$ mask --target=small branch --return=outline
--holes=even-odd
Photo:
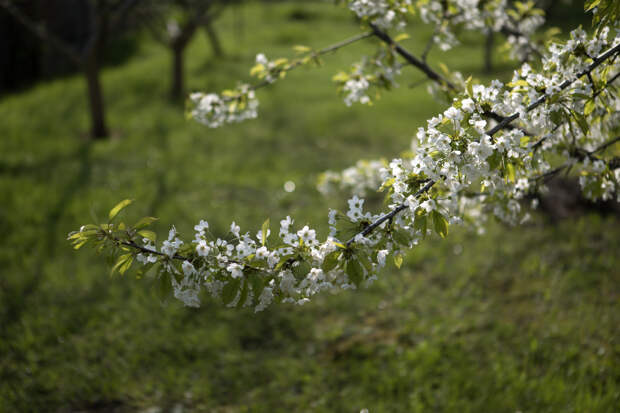
[[[436,26],[434,31],[426,45],[424,50],[421,56],[421,59],[425,64],[427,60],[427,57],[435,43],[435,37],[438,31],[438,26]]]
[[[609,147],[620,141],[620,136],[617,136],[619,137],[614,138],[590,152],[590,154],[594,154],[603,151]]]
[[[458,89],[455,85],[435,71],[423,61],[413,55],[396,42],[385,32],[380,29],[374,24],[370,23],[370,26],[373,31],[372,33],[377,37],[390,46],[402,57],[411,64],[423,72],[431,79],[442,85],[443,85],[452,90],[457,91]]]
[[[329,46],[319,50],[311,54],[314,57],[318,57],[330,53],[354,43],[372,36],[374,34],[371,32],[365,32]],[[292,63],[288,68],[280,70],[275,74],[278,74],[284,71],[288,72],[293,70],[302,65],[301,60],[297,60]],[[250,87],[250,90],[257,90],[267,86],[271,84],[271,82],[267,80],[264,80]],[[224,102],[225,101],[234,99],[234,97],[223,98]]]
[[[172,257],[168,255],[158,251],[154,250],[141,246],[133,241],[122,241],[115,238],[111,238],[112,240],[125,246],[133,248],[142,252],[143,253],[166,257],[181,261],[192,261],[188,258],[178,254],[174,254]],[[228,262],[235,263],[243,266],[250,269],[257,271],[268,273],[273,275],[269,270],[253,266],[246,263],[241,262],[237,260],[230,260],[229,258]]]
[[[535,151],[539,149],[542,145],[548,138],[550,136],[563,124],[558,124],[553,128],[551,132],[544,137],[540,139],[532,145],[532,149]],[[608,80],[605,86],[599,90],[593,95],[592,99],[594,99],[600,95],[608,86],[620,77],[620,72],[618,72]]]
[[[373,30],[373,34],[390,46],[394,47],[395,51],[408,62],[426,74],[428,78],[434,81],[440,85],[445,86],[454,92],[459,91],[456,85],[450,82],[434,70],[423,61],[419,59],[401,46],[391,38],[388,34],[372,24],[370,25]],[[507,118],[491,111],[485,111],[484,115],[498,122],[503,122]],[[507,126],[512,129],[520,129],[526,135],[531,135],[531,133],[526,130],[513,126]],[[510,123],[509,121],[506,125]]]
[[[597,58],[593,59],[594,61],[588,68],[578,74],[571,80],[565,80],[559,87],[560,90],[564,90],[577,80],[591,72],[604,61],[620,52],[620,43]],[[510,123],[519,117],[519,113],[516,113],[507,117],[487,133],[487,134],[492,135],[505,127]],[[526,108],[526,112],[530,112],[542,104],[548,97],[548,95],[544,94]]]
[[[588,73],[587,76],[592,86],[593,92],[593,98],[598,94],[594,81],[590,73]]]
[[[316,55],[323,55],[332,52],[356,42],[368,38],[374,34],[371,32],[365,32],[340,42],[324,48],[318,51]]]
[[[505,25],[501,27],[500,32],[506,36],[513,36],[519,38],[526,37],[520,32]],[[543,55],[532,43],[528,41],[527,46],[528,49],[535,54],[535,55],[540,58],[544,56]]]
[[[365,236],[369,234],[386,221],[388,220],[392,220],[398,213],[407,208],[406,204],[402,203],[390,212],[385,214],[368,226],[362,231],[357,234],[345,243],[348,247],[354,242],[356,237],[359,235]],[[413,195],[416,198],[431,189],[431,188],[437,181],[431,180]]]

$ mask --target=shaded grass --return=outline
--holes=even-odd
[[[149,280],[109,278],[103,261],[90,252],[73,253],[65,241],[66,233],[104,213],[121,198],[136,198],[136,204],[127,213],[130,220],[147,214],[161,217],[157,230],[163,234],[172,222],[186,235],[200,218],[208,219],[215,234],[225,234],[232,219],[248,229],[257,228],[266,217],[294,216],[298,224],[312,223],[324,231],[327,206],[343,207],[344,198],[324,200],[314,191],[315,176],[323,170],[345,168],[360,158],[393,157],[406,148],[417,127],[442,107],[420,89],[407,88],[422,76],[406,70],[399,89],[385,96],[372,107],[344,107],[328,78],[372,46],[364,43],[326,58],[324,68],[297,70],[286,80],[261,93],[260,119],[212,131],[183,118],[183,108],[167,100],[169,54],[144,38],[139,54],[124,66],[105,70],[103,79],[114,138],[104,142],[89,142],[83,137],[88,125],[82,80],[77,76],[45,84],[0,101],[3,136],[0,140],[0,334],[0,411],[140,410],[156,407],[166,410],[185,405],[190,411],[359,411],[363,406],[375,411],[611,411],[620,403],[619,336],[618,220],[589,216],[551,228],[540,224],[514,229],[492,224],[484,237],[456,230],[447,241],[429,240],[412,251],[403,270],[388,268],[379,282],[368,290],[321,297],[303,309],[277,305],[262,313],[228,310],[206,297],[200,310],[186,309],[174,301],[162,306],[154,296]],[[236,34],[231,13],[218,23],[229,58],[213,61],[205,38],[196,38],[188,53],[188,88],[221,90],[244,78],[258,50],[270,56],[291,55],[290,46],[301,42],[319,47],[357,33],[358,26],[347,13],[326,3],[250,5],[242,11],[247,26]],[[467,73],[482,66],[482,49],[474,36],[452,54],[431,56]],[[430,34],[418,27],[406,45],[419,52]],[[292,179],[298,188],[290,195],[281,186]]]

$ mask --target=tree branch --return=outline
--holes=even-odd
[[[564,90],[578,79],[586,75],[591,72],[603,62],[616,54],[620,53],[620,43],[598,57],[593,59],[594,61],[588,68],[581,72],[571,80],[567,80],[560,85],[560,89]],[[399,213],[407,208],[406,203],[401,203],[388,213],[384,214],[374,222],[347,241],[346,245],[350,246],[358,235],[367,236],[384,222],[393,218]],[[486,132],[486,135],[492,136],[507,126],[513,121],[519,118],[519,112],[507,117],[497,125]],[[526,112],[530,112],[543,103],[549,96],[545,94],[527,107]],[[437,181],[431,180],[422,188],[414,194],[416,198],[431,189]],[[620,139],[620,137],[613,139],[614,142]],[[561,166],[562,169],[568,166]],[[593,152],[598,152],[599,148]]]
[[[620,141],[620,136],[617,137],[611,140],[600,146],[594,150],[590,152],[590,154],[594,154],[603,151],[614,144]]]
[[[385,32],[380,29],[374,24],[370,23],[370,27],[374,31],[371,33],[390,46],[402,57],[411,64],[416,67],[424,73],[431,79],[441,85],[444,85],[452,90],[457,91],[458,89],[455,85],[435,71],[426,63],[410,53],[396,42]]]
[[[373,30],[373,34],[387,44],[394,48],[395,51],[408,62],[419,69],[426,74],[428,78],[434,81],[440,85],[445,86],[449,89],[456,92],[460,90],[456,86],[431,68],[425,61],[419,59],[401,46],[396,42],[386,33],[371,23],[370,25]],[[491,111],[485,111],[484,115],[498,122],[504,121],[505,117]],[[516,128],[521,130],[526,135],[532,135],[528,131],[511,125],[510,128]]]

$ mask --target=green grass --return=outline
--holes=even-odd
[[[407,68],[399,89],[385,96],[372,107],[345,107],[329,80],[331,76],[372,46],[366,43],[327,57],[323,68],[297,70],[288,79],[260,92],[260,118],[214,131],[184,119],[182,106],[167,101],[169,57],[167,51],[145,38],[137,55],[124,65],[105,70],[103,79],[112,139],[97,143],[84,138],[88,125],[82,78],[70,76],[0,100],[0,235],[0,411],[131,411],[148,409],[231,412],[278,411],[356,412],[365,406],[372,412],[454,411],[459,412],[612,412],[620,403],[620,259],[620,225],[615,217],[587,216],[550,226],[537,218],[532,225],[513,229],[492,223],[484,236],[455,229],[446,241],[430,240],[411,251],[402,269],[388,268],[371,289],[322,296],[302,309],[279,304],[262,313],[226,309],[206,296],[202,309],[188,309],[173,300],[163,306],[156,298],[149,280],[109,277],[105,261],[90,251],[73,252],[65,239],[68,232],[105,213],[118,201],[129,196],[137,201],[126,213],[131,219],[150,214],[162,218],[156,229],[163,235],[172,223],[185,235],[200,218],[208,219],[216,234],[224,234],[233,219],[249,230],[257,230],[266,217],[276,220],[292,214],[300,224],[308,222],[324,230],[328,206],[343,207],[344,197],[325,200],[313,189],[318,172],[346,167],[360,158],[393,157],[408,146],[415,129],[442,107],[420,88],[407,88],[422,76]],[[297,5],[280,4],[250,5],[241,11],[246,27],[236,33],[230,11],[218,24],[228,57],[215,62],[202,35],[193,42],[187,55],[189,89],[221,90],[246,77],[256,52],[289,57],[294,43],[320,47],[358,33],[358,26],[344,10],[320,3]],[[482,48],[474,35],[452,54],[430,56],[466,73],[481,70]],[[430,33],[420,26],[406,45],[419,53]],[[282,189],[286,180],[293,180],[298,187],[291,195]],[[302,9],[305,20],[290,19]]]

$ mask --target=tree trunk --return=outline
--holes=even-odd
[[[180,99],[184,94],[184,52],[187,46],[190,42],[197,28],[198,28],[197,21],[193,20],[182,27],[179,35],[170,45],[173,56],[173,60],[172,81],[170,94],[173,99]]]
[[[181,99],[184,94],[184,53],[185,45],[176,45],[171,48],[173,56],[173,61],[172,80],[170,94],[172,98],[176,100]]]
[[[224,53],[221,44],[219,37],[213,26],[212,22],[208,21],[204,26],[213,51],[213,54],[217,57],[222,57]]]
[[[493,50],[494,40],[493,33],[490,29],[486,36],[486,39],[484,55],[484,70],[486,74],[491,73],[493,69],[492,66]]]
[[[108,132],[105,120],[105,109],[100,80],[100,70],[98,58],[94,55],[88,57],[84,67],[84,74],[86,79],[87,85],[91,123],[91,136],[95,139],[102,139],[108,137]]]

